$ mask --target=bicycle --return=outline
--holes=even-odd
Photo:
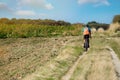
[[[87,50],[88,52],[89,44],[89,38],[85,38],[84,47],[86,52]]]

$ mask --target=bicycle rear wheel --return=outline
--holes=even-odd
[[[88,39],[85,39],[85,41],[84,45],[85,51],[87,51],[89,46]]]

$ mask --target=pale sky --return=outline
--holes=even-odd
[[[100,23],[111,23],[114,16],[115,15],[120,14],[120,0],[0,0],[0,18],[6,17],[7,18],[18,18],[35,19],[49,19],[58,20],[62,20],[73,23],[79,22],[82,23],[86,23],[90,21],[96,21]]]

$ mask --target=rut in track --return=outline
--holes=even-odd
[[[83,58],[86,53],[85,51],[82,56],[79,56],[79,57],[75,62],[71,68],[69,70],[62,78],[61,80],[70,80],[71,77],[79,62],[81,58]]]
[[[95,51],[89,53],[89,52],[86,54],[84,54],[78,58],[71,68],[69,70],[62,78],[61,80],[120,80],[119,77],[119,70],[120,68],[118,68],[119,66],[118,67],[119,63],[118,65],[117,63],[117,69],[116,66],[114,59],[115,56],[110,54],[112,53],[111,52],[113,53],[110,49],[106,48],[103,48],[99,49]],[[117,71],[117,75],[116,73]]]

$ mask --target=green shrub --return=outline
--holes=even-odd
[[[111,40],[109,43],[112,48],[118,56],[120,60],[120,50],[119,52],[120,48],[120,44],[118,44],[115,40]]]
[[[113,19],[113,23],[120,23],[120,15],[115,15]]]

